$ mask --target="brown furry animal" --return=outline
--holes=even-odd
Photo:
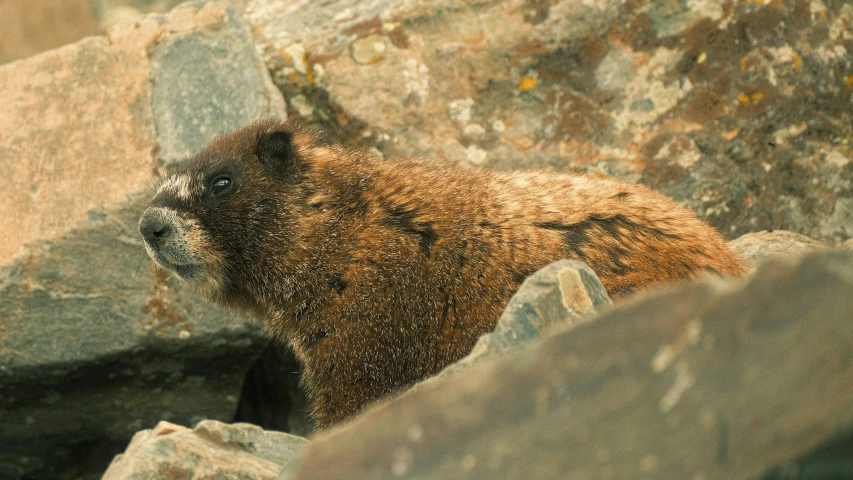
[[[217,303],[264,318],[267,332],[288,342],[304,365],[304,385],[313,403],[313,413],[320,429],[352,414],[367,402],[432,374],[468,353],[479,336],[492,330],[502,310],[525,277],[561,257],[579,259],[593,267],[611,296],[661,282],[687,278],[708,270],[735,277],[745,273],[744,262],[729,250],[718,233],[672,200],[641,186],[574,174],[469,171],[415,161],[381,162],[359,152],[319,144],[314,137],[270,119],[219,138],[165,179],[139,225],[149,254],[160,266],[173,270]]]

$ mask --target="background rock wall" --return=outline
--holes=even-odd
[[[93,37],[0,68],[0,170],[7,173],[0,191],[0,311],[0,478],[98,478],[112,457],[126,446],[133,433],[165,419],[188,425],[207,418],[231,421],[237,410],[246,373],[267,345],[259,328],[204,301],[153,267],[144,251],[135,226],[150,197],[153,178],[173,160],[194,150],[218,134],[268,115],[284,115],[283,99],[254,53],[250,30],[234,9],[220,3],[183,5],[166,16],[148,16],[114,30],[107,37]]]
[[[475,1],[368,0],[313,3],[279,0],[251,0],[246,7],[277,83],[288,99],[292,115],[331,130],[343,141],[377,149],[388,157],[422,155],[479,168],[543,167],[558,170],[576,169],[638,181],[665,192],[696,211],[730,238],[756,230],[787,229],[835,244],[853,236],[853,164],[850,160],[853,135],[853,5],[843,1],[808,0],[667,2],[661,1],[485,0]]]

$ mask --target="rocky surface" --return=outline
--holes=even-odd
[[[246,8],[278,86],[286,93],[291,114],[328,130],[339,140],[376,149],[387,157],[422,155],[479,168],[543,167],[557,170],[576,169],[638,181],[666,192],[697,212],[731,238],[763,229],[788,229],[834,245],[853,236],[853,109],[853,3],[817,0],[735,2],[716,0],[690,2],[638,1],[440,0],[336,0],[310,3],[285,0],[249,0]]]
[[[503,355],[531,342],[542,338],[554,328],[566,329],[572,328],[589,319],[600,309],[612,303],[604,287],[593,270],[582,262],[567,260],[560,260],[544,267],[526,279],[517,292],[509,301],[493,332],[485,335],[480,338],[469,355],[444,369],[439,377],[469,368],[476,363]]]
[[[191,425],[204,417],[230,421],[237,410],[244,376],[267,345],[260,329],[199,299],[150,265],[135,226],[151,194],[150,181],[163,165],[223,131],[262,117],[283,113],[283,99],[252,50],[251,33],[233,9],[221,4],[188,4],[164,16],[149,16],[112,32],[108,37],[95,37],[0,68],[0,170],[7,173],[0,194],[0,336],[0,478],[97,478],[134,432],[165,420]],[[181,64],[193,67],[192,75],[181,69]]]
[[[0,63],[28,57],[37,53],[76,41],[86,36],[96,34],[98,23],[91,10],[91,0],[6,0],[0,3],[0,38]]]
[[[193,430],[167,422],[160,422],[155,428],[137,433],[133,438],[125,453],[116,457],[104,475],[102,480],[122,480],[164,478],[238,478],[242,480],[262,480],[285,479],[284,475],[292,469],[292,463],[306,443],[306,439],[278,432],[266,432],[254,425],[242,424],[227,425],[216,421],[202,421]]]
[[[845,478],[851,474],[840,453],[853,434],[853,362],[849,361],[853,345],[853,304],[848,296],[853,286],[853,253],[832,252],[809,255],[797,263],[776,259],[760,265],[758,272],[745,284],[709,278],[686,285],[671,287],[621,302],[592,321],[554,335],[498,361],[486,362],[405,394],[391,402],[374,408],[351,422],[317,436],[305,449],[294,479],[465,478],[470,479],[587,478],[806,478],[777,475],[803,472],[802,465],[821,468],[814,458],[834,458],[836,470],[823,468],[830,478]],[[797,463],[796,457],[811,455],[811,462]]]
[[[146,13],[164,13],[181,2],[180,0],[5,0],[0,3],[0,31],[4,32],[0,40],[0,64],[28,57],[41,52],[75,42],[85,37],[104,33],[121,22],[136,21]],[[231,3],[240,4],[240,0]]]
[[[176,476],[230,475],[290,479],[293,464],[265,445],[278,434],[205,422],[193,431],[160,422],[193,425],[203,418],[244,421],[306,434],[311,430],[298,389],[298,366],[286,349],[266,344],[257,328],[209,305],[151,267],[136,236],[136,221],[149,195],[151,178],[216,135],[266,115],[290,115],[327,131],[327,139],[367,148],[388,158],[415,154],[472,168],[576,169],[645,183],[677,198],[732,238],[758,230],[732,242],[732,247],[753,262],[777,252],[790,259],[827,244],[853,249],[853,54],[853,5],[825,0],[724,1],[410,0],[245,0],[250,26],[223,3],[182,5],[168,14],[137,18],[139,10],[167,8],[172,0],[91,0],[95,10],[83,12],[80,1],[61,2],[67,25],[50,25],[15,57],[55,45],[107,24],[126,21],[108,33],[0,67],[0,169],[8,173],[0,190],[0,425],[0,479],[98,478],[114,454],[126,447],[133,432],[146,428],[109,475]],[[809,256],[796,266],[773,260],[743,287],[708,280],[622,302],[587,325],[592,313],[608,303],[592,273],[579,264],[563,264],[516,296],[496,332],[482,340],[469,359],[395,400],[319,437],[308,449],[299,478],[447,478],[524,477],[737,478],[845,478],[853,472],[844,456],[851,449],[850,325],[851,258],[834,253]],[[54,0],[0,2],[0,63],[30,24],[11,20],[60,4]],[[208,455],[223,460],[220,471],[206,470]]]
[[[729,247],[736,253],[748,261],[754,267],[758,263],[771,256],[794,257],[801,256],[809,252],[826,250],[828,247],[823,243],[798,233],[780,230],[757,232],[746,234],[728,243]]]

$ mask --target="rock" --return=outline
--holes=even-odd
[[[526,279],[517,292],[510,300],[494,331],[481,337],[469,355],[444,369],[440,376],[451,374],[481,361],[504,354],[530,342],[542,338],[550,330],[557,327],[561,329],[572,328],[591,317],[596,311],[612,303],[603,286],[594,271],[582,262],[570,260],[560,260],[544,267]]]
[[[835,251],[808,255],[798,263],[776,259],[767,262],[745,283],[708,278],[690,284],[666,287],[622,302],[590,321],[542,340],[497,361],[485,362],[376,406],[354,420],[316,436],[304,451],[294,479],[368,479],[389,478],[430,479],[463,478],[471,479],[594,478],[760,478],[762,473],[837,441],[848,441],[853,433],[853,364],[849,360],[853,345],[853,300],[853,254]]]
[[[209,420],[200,422],[193,430],[167,422],[161,422],[153,429],[141,431],[134,436],[125,453],[116,457],[104,475],[102,480],[113,480],[149,478],[237,478],[248,480],[277,479],[282,472],[286,472],[307,441],[303,438],[279,432],[266,432],[257,426],[246,424],[229,425]]]
[[[849,239],[851,240],[848,240],[841,245],[841,249],[848,250],[853,250],[853,238]]]
[[[149,183],[163,163],[211,138],[223,128],[283,112],[283,100],[253,55],[250,31],[232,9],[220,3],[182,5],[167,16],[150,16],[112,31],[108,37],[91,37],[69,46],[0,67],[0,170],[6,172],[0,195],[0,379],[0,478],[98,478],[114,454],[122,450],[133,433],[165,420],[191,425],[206,418],[231,421],[236,411],[244,376],[267,345],[259,326],[248,326],[243,319],[212,306],[154,268],[145,253],[135,225],[151,194]],[[204,90],[177,70],[188,57],[206,83]]]
[[[736,253],[748,261],[753,266],[770,256],[779,256],[792,257],[801,256],[814,251],[822,251],[827,249],[826,245],[821,242],[795,232],[781,230],[765,231],[746,234],[728,243],[729,247]]]
[[[278,86],[290,97],[303,96],[314,110],[299,102],[290,106],[310,123],[326,129],[332,139],[381,151],[385,158],[414,155],[481,168],[505,169],[540,167],[557,170],[576,169],[638,181],[675,197],[732,238],[762,229],[786,229],[833,245],[853,235],[853,111],[849,107],[853,90],[853,5],[848,2],[725,2],[721,0],[689,2],[555,2],[524,0],[372,0],[315,2],[298,9],[288,0],[248,0],[246,9]]]
[[[91,0],[7,0],[0,3],[0,32],[4,32],[0,41],[0,64],[23,58],[76,41],[86,36],[97,33],[98,25],[97,20],[93,14]]]

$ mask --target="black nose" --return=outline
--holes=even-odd
[[[145,241],[153,248],[158,248],[169,238],[173,231],[173,226],[159,215],[151,211],[146,211],[140,220],[139,226],[139,230]]]

